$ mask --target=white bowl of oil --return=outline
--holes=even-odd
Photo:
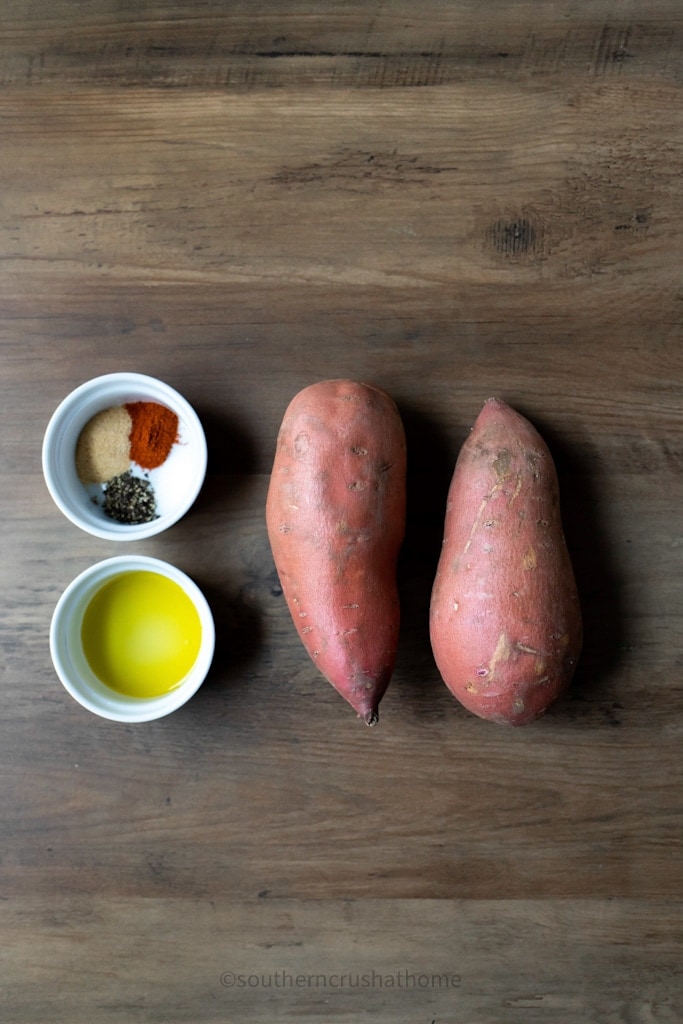
[[[177,522],[195,502],[206,476],[207,446],[202,424],[190,403],[171,386],[155,378],[139,373],[122,372],[104,375],[85,382],[69,394],[54,411],[45,432],[42,449],[43,474],[49,492],[56,505],[71,522],[92,535],[109,540],[134,541],[157,535]],[[167,448],[160,448],[160,432],[171,430]],[[158,413],[157,423],[149,417],[153,409]]]
[[[185,573],[168,563],[148,556],[125,555],[106,559],[85,570],[66,588],[55,608],[50,627],[50,652],[57,675],[68,692],[84,708],[104,718],[120,722],[144,722],[162,718],[181,707],[196,693],[209,671],[215,648],[215,629],[211,610],[202,592]]]

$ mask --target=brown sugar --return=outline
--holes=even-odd
[[[130,468],[131,459],[130,446],[130,434],[133,420],[124,406],[114,406],[101,411],[91,418],[80,433],[76,448],[76,468],[80,481],[85,484],[103,483],[123,473]]]

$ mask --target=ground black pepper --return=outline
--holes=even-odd
[[[110,518],[122,524],[133,525],[147,523],[159,518],[153,488],[148,480],[134,475],[128,471],[115,477],[104,485],[104,499],[102,507],[105,514]]]

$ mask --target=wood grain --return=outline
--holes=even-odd
[[[681,1017],[683,547],[681,543],[683,400],[681,175],[683,24],[678,0],[575,3],[369,0],[230,3],[5,0],[0,11],[0,516],[3,526],[0,620],[4,706],[0,726],[0,928],[7,949],[2,1020],[203,1021],[275,1019],[472,1022],[515,1021],[673,1022]],[[180,389],[200,413],[209,441],[209,473],[196,507],[165,535],[133,548],[177,563],[203,586],[217,620],[218,646],[210,677],[190,705],[147,726],[119,727],[87,715],[60,687],[50,662],[46,635],[58,595],[81,569],[120,550],[74,529],[53,506],[41,477],[40,448],[47,420],[60,400],[83,379],[122,368],[154,374]],[[574,686],[542,721],[516,732],[474,719],[451,699],[434,666],[426,630],[429,596],[441,542],[446,491],[457,453],[486,397],[500,395],[536,424],[557,460],[566,533],[581,592],[587,639]],[[266,538],[264,502],[278,427],[292,394],[315,379],[361,378],[393,394],[406,424],[409,466],[408,528],[400,566],[403,629],[396,671],[375,730],[368,731],[317,673],[293,632]],[[221,973],[342,972],[452,971],[462,980],[447,990],[224,988]]]
[[[416,1021],[551,1020],[561,1023],[643,1020],[673,1024],[680,1019],[680,935],[670,904],[644,901],[456,901],[413,900],[236,902],[150,898],[145,901],[88,899],[67,899],[57,908],[40,898],[9,907],[7,916],[14,938],[8,964],[32,983],[23,991],[9,985],[10,1023],[47,1017],[59,1024],[81,1016],[107,1023],[170,1020],[215,1024],[227,1020],[332,1020],[352,1024],[362,1016],[406,1024]],[[37,928],[45,934],[51,952],[48,964],[41,963],[31,942]],[[96,992],[95,999],[81,984],[85,942]],[[124,949],[111,941],[126,934]]]

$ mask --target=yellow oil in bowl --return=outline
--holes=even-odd
[[[192,669],[200,649],[202,629],[199,614],[193,602],[177,582],[159,573],[146,570],[135,570],[122,573],[107,581],[96,593],[87,607],[82,621],[81,636],[83,651],[92,671],[102,683],[116,691],[131,697],[144,698],[158,697],[176,688]]]

